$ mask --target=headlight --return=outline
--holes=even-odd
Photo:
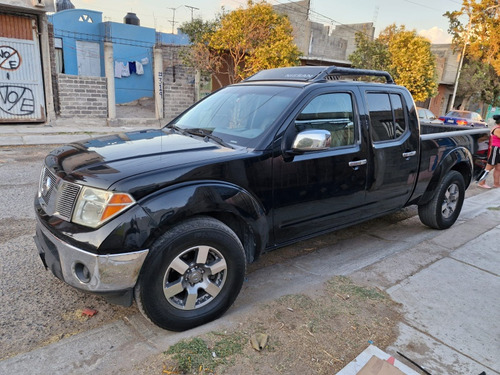
[[[135,204],[135,200],[128,194],[124,193],[118,193],[87,187],[83,187],[77,200],[73,214],[72,221],[79,224],[95,228],[118,214],[134,204]]]

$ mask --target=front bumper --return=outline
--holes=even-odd
[[[34,239],[40,256],[45,266],[51,270],[55,276],[74,287],[89,292],[103,294],[119,293],[132,289],[135,285],[143,263],[149,251],[148,249],[127,253],[103,255],[99,255],[88,252],[71,245],[59,239],[46,228],[38,219],[37,221],[36,235]]]

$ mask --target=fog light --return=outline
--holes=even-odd
[[[78,279],[83,283],[89,283],[91,279],[91,275],[90,271],[84,264],[80,263],[76,263],[74,267],[75,274]]]

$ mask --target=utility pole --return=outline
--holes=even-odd
[[[472,23],[472,19],[474,18],[474,14],[469,14],[469,19],[467,31],[461,56],[457,73],[453,92],[450,105],[450,110],[454,108],[454,106],[458,85],[460,76],[467,45],[469,42],[470,35]],[[498,7],[500,7],[500,3],[499,5],[490,6],[483,11],[487,11],[496,8],[498,11]]]
[[[455,106],[456,105],[454,105],[460,76],[464,58],[466,50],[467,45],[469,41],[471,27],[472,17],[469,17],[469,21],[467,31],[466,37],[461,55],[459,64],[456,77],[454,88],[452,96],[449,110],[453,110]]]
[[[175,24],[178,22],[175,22],[175,13],[176,11],[179,7],[175,8],[167,8],[170,9],[173,11],[172,21],[168,21],[172,24],[172,32],[170,33],[174,34],[174,30]]]
[[[186,5],[184,6],[188,8],[189,8],[191,12],[191,21],[193,21],[193,12],[194,10],[198,10],[200,9],[192,6]]]

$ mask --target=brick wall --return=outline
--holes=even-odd
[[[169,121],[179,114],[195,102],[195,69],[184,66],[179,55],[181,49],[186,47],[171,45],[161,46],[163,58],[163,90],[164,112],[165,120]]]
[[[64,118],[77,117],[107,118],[107,85],[105,77],[89,77],[69,75],[62,74],[58,74],[59,97],[60,103],[60,116]]]

